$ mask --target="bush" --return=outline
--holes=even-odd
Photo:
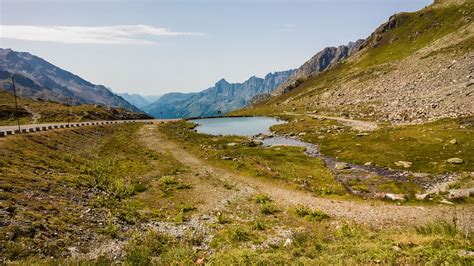
[[[260,205],[260,210],[262,214],[270,215],[278,212],[279,211],[275,204],[274,204],[270,202],[266,202]]]
[[[256,222],[255,220],[252,226],[253,230],[257,230],[261,231],[266,229],[266,225],[262,222],[257,220]]]
[[[160,178],[160,182],[165,185],[173,185],[179,183],[175,180],[177,179],[173,176],[164,176]]]
[[[251,235],[246,231],[240,228],[235,228],[231,233],[231,240],[238,242],[243,242],[248,241],[251,239]]]
[[[257,204],[261,204],[271,202],[271,200],[269,196],[265,194],[257,194],[255,197],[255,201]]]

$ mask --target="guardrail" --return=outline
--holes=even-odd
[[[153,123],[162,121],[164,120],[113,120],[111,121],[97,121],[65,123],[50,124],[52,123],[44,124],[28,125],[20,126],[20,129],[17,128],[15,129],[16,126],[10,126],[0,127],[0,137],[5,137],[17,134],[34,133],[32,132],[46,131],[58,129],[74,128],[79,127],[89,126],[104,125],[109,125],[129,123],[140,123],[153,124]]]

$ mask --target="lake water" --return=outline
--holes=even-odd
[[[263,133],[270,133],[270,127],[274,125],[279,124],[285,123],[285,121],[274,118],[266,117],[225,117],[223,118],[216,118],[202,119],[190,120],[195,123],[199,125],[196,128],[197,132],[202,133],[213,135],[227,135],[248,136],[252,136],[257,135]]]

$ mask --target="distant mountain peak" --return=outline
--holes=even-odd
[[[289,76],[293,74],[294,70],[270,73],[265,76],[265,79],[253,76],[241,83],[229,83],[224,78],[215,83],[215,86],[197,93],[169,93],[164,95],[157,101],[145,107],[144,110],[157,118],[172,118],[220,115],[246,106],[255,95],[263,94],[267,94],[274,90],[278,85],[286,80]]]
[[[220,79],[217,83],[216,81],[216,87],[218,85],[231,84],[224,78]]]

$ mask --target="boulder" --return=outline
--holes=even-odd
[[[302,132],[297,135],[299,136],[305,136],[307,134],[304,132]]]
[[[395,165],[400,167],[409,168],[412,166],[412,162],[404,161],[398,161],[393,163],[395,164]]]
[[[231,143],[230,143],[225,144],[229,147],[233,147],[237,145],[238,144],[233,142]]]
[[[340,162],[335,164],[335,169],[338,170],[350,169],[351,168],[349,164],[348,166],[348,164],[343,162]]]
[[[388,193],[384,195],[384,199],[386,200],[397,201],[405,201],[405,199],[404,195],[398,194],[397,194]]]
[[[457,140],[455,139],[453,139],[449,141],[449,143],[454,145],[457,144]]]
[[[226,156],[222,156],[221,159],[224,160],[232,160],[232,157]]]
[[[448,196],[447,196],[449,200],[457,200],[464,199],[470,197],[470,189],[453,189],[448,192]]]
[[[429,194],[427,193],[423,194],[415,194],[415,198],[418,200],[425,200],[429,198]]]
[[[367,162],[363,164],[366,166],[373,166],[373,163],[371,162]]]
[[[465,162],[460,158],[449,158],[447,161],[448,163],[453,164],[461,164]]]

